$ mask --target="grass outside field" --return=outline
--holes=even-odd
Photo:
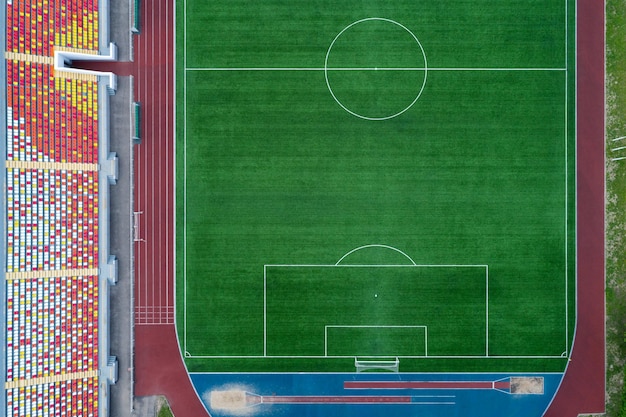
[[[443,282],[438,291],[433,277],[376,277],[338,276],[321,306],[308,297],[321,280],[295,274],[266,312],[264,305],[264,264],[333,264],[355,247],[377,243],[399,248],[419,264],[489,265],[489,355],[558,357],[571,346],[575,312],[574,287],[575,251],[573,38],[566,63],[565,2],[528,2],[522,9],[514,2],[457,2],[444,8],[431,2],[368,2],[365,8],[349,3],[308,2],[293,8],[273,0],[251,8],[246,3],[210,4],[188,0],[178,11],[177,252],[177,306],[181,344],[188,355],[189,370],[350,370],[350,361],[264,358],[264,312],[283,319],[299,307],[323,311],[319,317],[329,316],[327,311],[357,297],[355,292],[381,281],[406,280],[416,295],[410,300],[399,284],[388,288],[391,296],[381,310],[368,309],[368,324],[410,324],[448,327],[482,310],[477,327],[486,328],[484,300],[450,299],[450,322],[433,314],[436,301],[459,292]],[[565,359],[497,359],[415,360],[407,366],[421,370],[455,369],[562,370]],[[431,339],[429,351],[453,355],[484,355],[484,329],[478,343],[452,332]],[[390,251],[361,252],[357,263],[397,263],[397,254]],[[401,115],[384,121],[362,120],[339,106],[368,117],[390,116],[406,108],[419,93],[419,99]],[[388,21],[365,21],[348,28],[352,22],[379,15],[402,23],[411,33]],[[302,344],[319,346],[318,336],[304,330]],[[283,331],[294,334],[289,325],[308,326],[311,322],[284,320]],[[262,356],[256,359],[214,359],[210,356]],[[297,352],[297,347],[277,345],[276,352]],[[207,68],[257,68],[253,70],[211,70]],[[469,68],[499,68],[507,71],[476,71]],[[356,304],[342,314],[349,315],[364,305]],[[277,71],[259,70],[278,67],[302,70]],[[405,317],[394,313],[401,309],[411,312]]]
[[[607,288],[607,341],[607,417],[626,416],[626,391],[624,387],[626,379],[626,319],[626,274],[626,242],[622,236],[626,223],[625,211],[626,187],[626,171],[622,161],[610,161],[623,156],[623,150],[613,151],[617,146],[613,139],[624,136],[626,123],[624,116],[626,112],[626,81],[624,71],[626,64],[626,0],[607,0],[606,38],[607,50],[606,60],[607,128],[607,212],[606,216],[607,240],[606,282]]]

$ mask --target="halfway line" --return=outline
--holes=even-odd
[[[426,71],[513,71],[566,71],[566,68],[430,68],[413,68],[409,67],[405,68],[393,67],[369,67],[323,68],[303,67],[299,68],[273,67],[251,67],[217,68],[200,67],[196,68],[186,68],[185,71]]]

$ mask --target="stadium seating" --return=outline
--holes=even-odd
[[[6,299],[5,348],[6,356],[5,395],[7,416],[99,416],[99,296],[98,256],[99,250],[99,174],[97,169],[99,149],[98,114],[99,87],[96,81],[63,76],[55,73],[52,57],[56,47],[98,51],[99,4],[97,0],[8,0],[6,7],[6,129],[7,162],[6,177]]]
[[[17,388],[7,390],[7,416],[43,416],[48,417],[93,416],[98,415],[98,388],[97,379],[92,378],[85,379],[41,384],[41,385]]]
[[[7,272],[68,269],[93,268],[96,264],[98,248],[97,172],[74,172],[62,170],[46,170],[8,169],[7,174],[7,233],[8,239]]]
[[[98,147],[98,88],[97,83],[82,80],[55,78],[51,65],[11,60],[7,62],[7,134],[8,138],[7,149],[8,160],[85,163],[97,163]]]
[[[7,6],[7,51],[36,55],[51,56],[55,46],[60,46],[92,50],[98,50],[98,2],[94,0],[9,0]]]
[[[13,280],[7,284],[7,346],[8,380],[28,380],[69,374],[97,369],[98,363],[97,327],[98,313],[98,276],[85,276],[83,277],[63,277],[17,280]]]

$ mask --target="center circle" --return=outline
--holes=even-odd
[[[387,120],[400,115],[412,107],[422,94],[426,84],[428,69],[426,55],[418,38],[405,26],[391,19],[373,17],[355,21],[338,33],[331,43],[326,54],[324,65],[324,73],[327,86],[334,100],[347,112],[357,117],[367,120]]]

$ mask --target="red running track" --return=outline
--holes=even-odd
[[[584,413],[603,413],[605,408],[605,318],[604,221],[605,141],[604,112],[605,7],[603,0],[578,0],[577,21],[577,116],[577,182],[577,250],[577,324],[571,359],[560,388],[544,417],[574,417]]]
[[[174,189],[174,103],[175,99],[174,78],[174,2],[170,0],[141,1],[143,29],[141,35],[135,37],[134,100],[141,102],[142,144],[135,147],[135,187],[134,192],[135,204],[134,211],[138,212],[140,241],[135,243],[135,324],[174,324],[174,271],[175,267],[174,252],[174,206],[175,202]]]
[[[140,212],[139,228],[142,241],[135,244],[136,268],[135,272],[136,316],[135,365],[136,395],[166,394],[176,417],[208,415],[193,388],[181,357],[174,326],[174,130],[174,2],[167,0],[142,2],[143,31],[135,40],[135,61],[131,69],[136,81],[135,98],[142,103],[142,145],[135,148],[135,211]],[[578,98],[578,300],[577,327],[572,358],[560,388],[545,417],[573,417],[581,413],[600,413],[604,411],[605,374],[604,319],[604,2],[597,0],[578,0]]]
[[[174,2],[170,0],[141,1],[142,33],[134,38],[134,61],[130,68],[135,80],[134,99],[142,104],[141,124],[142,144],[134,147],[135,157],[134,174],[135,178],[134,211],[138,212],[140,241],[134,243],[135,259],[135,396],[166,395],[175,417],[200,417],[208,415],[192,384],[181,356],[174,323],[174,273],[175,269],[174,252],[175,239],[174,232],[174,157],[174,102],[175,98],[174,79],[174,43],[175,39]],[[128,64],[122,63],[117,71],[128,71]]]
[[[176,417],[197,417],[208,416],[207,412],[197,395],[188,375],[181,357],[176,337],[175,327],[171,325],[140,325],[135,328],[136,345],[135,366],[135,396],[143,396],[162,395],[166,396],[173,412]]]

